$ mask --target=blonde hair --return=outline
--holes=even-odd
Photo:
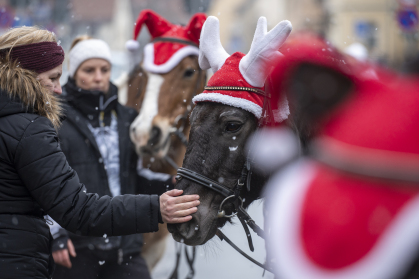
[[[10,49],[9,53],[5,56],[0,55],[0,89],[7,91],[12,98],[19,97],[20,101],[28,108],[33,108],[36,113],[49,119],[57,131],[61,123],[62,108],[59,100],[55,95],[50,93],[41,83],[37,78],[38,74],[36,72],[20,67],[17,61],[11,61],[10,52],[14,47],[43,42],[57,42],[55,34],[46,30],[41,29],[38,27],[24,27],[26,26],[11,29],[0,37],[0,51]]]
[[[54,33],[47,30],[42,29],[38,27],[34,26],[29,27],[23,26],[24,27],[13,28],[8,31],[0,37],[0,50],[12,48],[15,46],[19,46],[43,42],[57,42],[57,39]]]
[[[80,42],[85,40],[94,39],[91,36],[87,35],[82,35],[78,36],[74,39],[72,43],[71,42],[70,50],[76,45]]]

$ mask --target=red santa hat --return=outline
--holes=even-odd
[[[143,11],[139,14],[134,31],[133,40],[127,41],[126,48],[132,51],[139,48],[139,44],[137,40],[144,23],[146,25],[152,38],[152,42],[148,44],[144,47],[144,55],[143,68],[149,72],[158,73],[166,73],[170,71],[185,57],[191,55],[198,55],[199,38],[202,26],[206,19],[206,15],[202,13],[198,13],[192,16],[187,26],[176,25],[171,23],[153,11],[148,9]]]
[[[205,102],[216,102],[240,108],[248,111],[254,114],[258,119],[262,119],[262,114],[265,98],[270,96],[270,92],[265,92],[264,88],[265,80],[272,66],[277,63],[282,55],[278,50],[288,36],[292,28],[290,21],[283,21],[274,27],[271,31],[267,32],[267,22],[265,17],[259,18],[254,37],[249,53],[247,55],[237,52],[230,56],[221,45],[219,31],[219,22],[216,17],[210,16],[205,22],[201,33],[199,55],[199,65],[204,70],[211,68],[214,74],[209,80],[204,92],[192,98],[194,103]],[[287,118],[289,111],[287,103],[285,99],[281,104],[277,104],[272,107],[275,121],[280,122]]]
[[[315,44],[311,41],[289,47],[277,73],[279,79],[290,78],[296,68],[304,63],[326,66],[352,79],[353,87],[348,97],[324,118],[321,130],[313,144],[311,159],[303,159],[286,168],[272,178],[266,187],[267,205],[266,223],[271,232],[267,239],[269,252],[275,260],[274,268],[280,278],[308,278],[336,279],[365,278],[374,279],[401,278],[415,261],[419,250],[419,179],[419,132],[417,125],[419,118],[419,97],[417,93],[418,81],[399,79],[393,74],[381,72],[380,79],[368,79],[347,67],[345,57],[331,48],[331,54],[325,55],[324,47]]]

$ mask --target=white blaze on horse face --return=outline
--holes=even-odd
[[[132,140],[136,146],[137,149],[142,146],[146,146],[149,139],[150,133],[152,126],[152,122],[154,118],[158,112],[158,100],[161,87],[165,79],[160,75],[149,73],[147,73],[148,77],[148,81],[146,86],[145,95],[141,106],[140,113],[131,125],[131,131],[130,135]]]

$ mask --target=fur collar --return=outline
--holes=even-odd
[[[52,95],[47,89],[42,86],[39,80],[37,80],[37,73],[20,67],[17,61],[11,61],[8,55],[0,57],[0,88],[8,93],[12,99],[19,99],[21,103],[25,106],[28,111],[32,111],[37,114],[48,118],[57,130],[61,124],[60,118],[62,115],[62,108],[59,99],[56,95]]]

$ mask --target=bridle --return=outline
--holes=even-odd
[[[252,238],[249,229],[249,227],[260,237],[264,239],[264,232],[255,222],[246,211],[243,207],[243,200],[240,196],[241,190],[244,188],[250,189],[250,179],[251,175],[250,168],[250,164],[246,162],[242,170],[241,176],[237,181],[233,189],[231,189],[209,178],[198,173],[182,167],[178,169],[176,180],[180,181],[183,178],[187,179],[216,192],[224,197],[224,198],[219,207],[217,217],[220,218],[230,218],[237,216],[245,231],[250,249],[253,253],[254,249]],[[217,229],[216,235],[222,240],[224,240],[241,254],[254,263],[266,270],[271,271],[267,266],[253,259],[234,244],[221,230]],[[227,215],[223,209],[223,205],[229,200],[234,206],[234,209],[232,215]]]
[[[265,239],[264,232],[255,222],[246,211],[243,207],[243,200],[240,196],[242,189],[245,188],[250,192],[251,172],[251,163],[248,155],[240,176],[232,189],[225,186],[203,175],[189,169],[182,167],[178,169],[176,179],[179,181],[184,178],[214,191],[223,196],[224,198],[219,207],[217,217],[220,218],[230,218],[237,216],[243,227],[248,241],[249,247],[252,252],[254,251],[253,243],[249,229],[249,227],[260,237]],[[270,106],[270,93],[259,89],[242,87],[205,87],[205,90],[230,90],[247,91],[262,95],[264,98],[261,121],[259,124],[262,125],[274,120],[273,112]],[[257,261],[248,255],[234,244],[221,230],[217,229],[216,235],[222,240],[224,240],[237,251],[252,262],[266,270],[272,272],[272,270],[267,266]],[[230,215],[226,215],[223,206],[228,201],[234,205],[233,213]],[[265,87],[270,89],[270,86]]]

